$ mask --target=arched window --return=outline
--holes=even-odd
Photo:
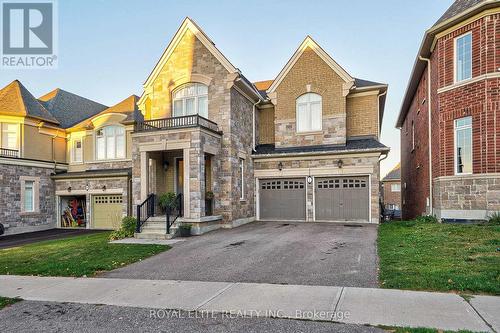
[[[307,93],[297,98],[296,103],[296,132],[302,132],[317,131],[322,129],[322,98],[320,95],[313,93]]]
[[[206,85],[198,83],[189,83],[182,86],[177,90],[174,91],[173,96],[173,117],[198,114],[204,118],[208,118],[208,88]]]
[[[96,159],[101,160],[114,159],[125,158],[125,132],[124,127],[120,126],[107,126],[96,130]]]

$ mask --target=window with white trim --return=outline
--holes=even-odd
[[[297,98],[296,103],[296,132],[303,132],[318,131],[322,129],[322,98],[320,95],[313,93],[307,93]]]
[[[1,136],[0,137],[0,148],[15,150],[19,150],[19,124],[13,123],[0,123]]]
[[[96,160],[103,160],[118,159],[125,158],[125,131],[124,127],[120,126],[112,125],[114,126],[108,126],[101,128],[96,131]]]
[[[243,158],[239,158],[240,177],[240,185],[241,189],[240,196],[240,200],[244,200],[245,199],[245,195],[244,184],[245,186],[244,177],[244,160]]]
[[[30,180],[26,180],[25,182],[24,180],[24,198],[23,207],[24,207],[23,211],[26,212],[34,212],[35,210],[35,182]]]
[[[391,192],[400,192],[401,190],[401,185],[399,184],[391,184]]]
[[[455,174],[463,174],[472,173],[472,117],[463,117],[465,118],[456,119],[454,123],[455,153]]]
[[[455,82],[459,82],[468,79],[472,78],[472,35],[470,32],[455,39]]]
[[[72,157],[73,157],[72,161],[75,163],[79,163],[83,162],[83,153],[82,138],[73,140],[73,148]]]
[[[192,115],[198,114],[203,117],[208,119],[208,88],[206,85],[199,83],[188,83],[173,92],[173,117]]]

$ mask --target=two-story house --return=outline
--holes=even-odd
[[[49,163],[52,167],[47,173],[48,190],[47,215],[52,214],[52,227],[117,228],[120,217],[133,214],[139,217],[138,237],[163,237],[166,232],[165,217],[158,207],[158,195],[173,192],[183,214],[175,221],[192,224],[192,233],[199,234],[220,228],[229,228],[256,220],[299,221],[334,221],[379,223],[379,159],[390,150],[378,141],[388,85],[354,78],[338,64],[309,36],[305,39],[275,79],[252,83],[226,58],[204,32],[190,19],[186,18],[144,83],[144,92],[140,98],[132,96],[114,106],[79,112],[79,117],[71,118],[72,108],[65,105],[63,97],[57,100],[58,90],[32,101],[47,111],[46,126],[51,125],[61,138],[60,147],[54,150],[61,154],[61,164]],[[0,158],[0,167],[5,159],[20,164],[28,155]],[[2,191],[18,191],[13,185],[2,185]],[[83,102],[79,110],[87,110],[89,102]],[[0,114],[4,113],[3,102],[0,98]]]
[[[396,125],[401,135],[401,170],[403,218],[407,219],[426,214],[434,215],[442,220],[484,220],[493,212],[500,210],[500,65],[500,31],[500,1],[484,0],[457,0],[425,34],[417,55]]]
[[[385,210],[392,211],[396,211],[400,217],[401,201],[401,175],[400,162],[381,180],[381,201]]]

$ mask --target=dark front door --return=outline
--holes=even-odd
[[[177,160],[176,158],[176,180],[175,178],[176,184],[176,190],[177,194],[183,194],[184,178],[184,165],[183,160],[182,158],[178,158]]]

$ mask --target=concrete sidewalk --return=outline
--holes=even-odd
[[[476,296],[469,303],[459,296],[454,294],[363,288],[241,283],[122,279],[9,276],[2,275],[0,279],[0,296],[21,298],[27,300],[98,304],[193,311],[230,313],[236,316],[273,317],[327,321],[331,320],[344,323],[395,326],[424,327],[448,330],[495,331],[500,333],[500,297],[484,296]]]

